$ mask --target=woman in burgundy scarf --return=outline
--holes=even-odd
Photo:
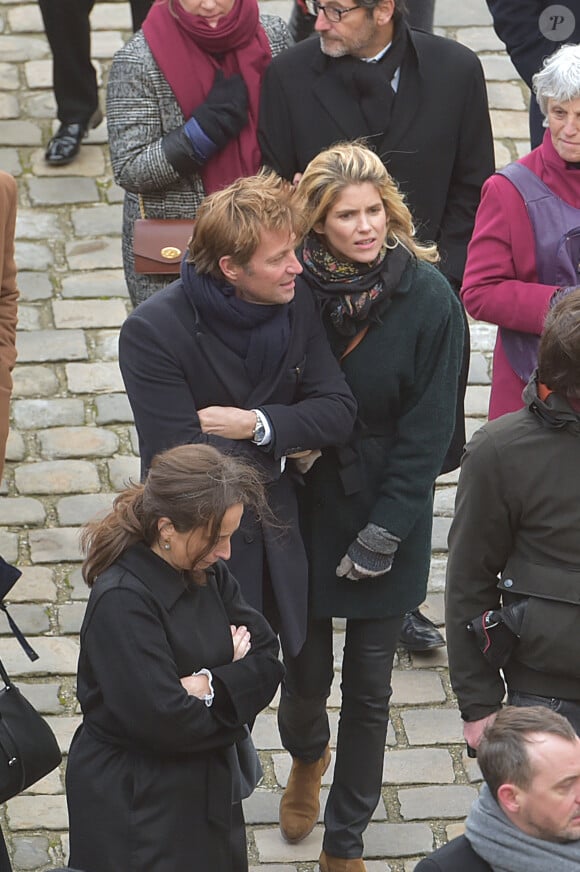
[[[226,186],[239,177],[256,174],[261,161],[256,132],[259,98],[263,75],[272,57],[289,45],[290,38],[285,24],[277,16],[260,16],[256,0],[156,0],[140,31],[114,57],[109,81],[107,107],[110,148],[115,179],[125,190],[123,233],[124,270],[131,298],[135,305],[168,282],[165,276],[134,273],[133,224],[140,215],[149,218],[193,218],[205,195]]]

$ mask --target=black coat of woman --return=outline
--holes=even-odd
[[[78,670],[78,694],[85,720],[73,739],[66,773],[71,835],[70,864],[87,872],[182,872],[189,870],[230,872],[232,865],[229,840],[235,785],[234,746],[247,736],[244,725],[271,701],[284,669],[278,659],[278,643],[264,618],[245,603],[234,579],[220,560],[206,574],[206,585],[186,584],[182,575],[141,542],[128,548],[115,563],[101,574],[93,587],[81,633],[81,652]],[[205,667],[211,669],[216,697],[212,706],[186,692],[179,679]],[[243,659],[232,661],[232,626],[246,625],[251,633],[251,649]]]

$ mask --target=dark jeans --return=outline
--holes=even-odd
[[[347,621],[342,671],[342,698],[333,781],[325,811],[324,851],[334,856],[350,859],[362,857],[363,846],[362,835],[380,798],[384,755],[391,691],[390,683],[393,660],[403,616],[381,619]],[[278,716],[280,733],[284,747],[295,757],[311,762],[320,758],[329,740],[330,732],[326,706],[333,678],[332,620],[311,621],[304,647],[297,657],[285,661],[287,671],[283,684]]]
[[[522,692],[515,690],[513,691],[508,691],[508,704],[511,705],[524,707],[529,706],[544,706],[560,714],[568,720],[578,735],[580,735],[580,701],[566,700],[541,696]]]
[[[90,49],[91,34],[89,16],[96,0],[39,0],[46,34],[53,57],[53,85],[57,106],[58,119],[62,122],[86,124],[98,105],[98,96],[96,72],[91,62]],[[140,27],[151,5],[152,0],[131,0],[131,7],[134,31]]]

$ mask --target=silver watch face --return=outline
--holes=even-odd
[[[264,438],[265,432],[265,427],[262,421],[259,419],[254,429],[253,438],[253,442],[258,443]]]

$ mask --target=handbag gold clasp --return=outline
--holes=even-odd
[[[162,257],[169,260],[173,260],[181,256],[182,252],[179,248],[171,246],[167,246],[162,248],[160,253]]]

